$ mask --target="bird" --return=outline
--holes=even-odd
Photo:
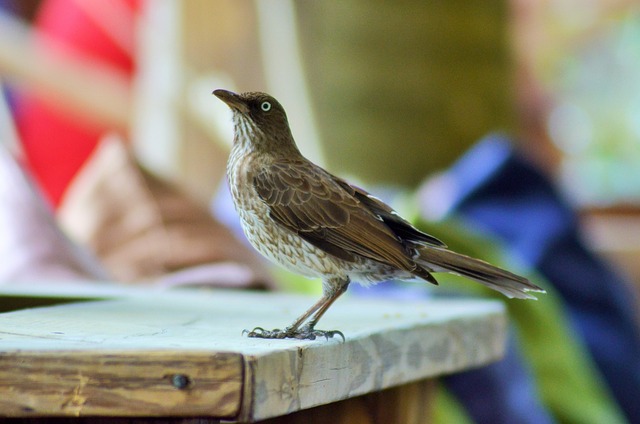
[[[224,89],[216,89],[212,93],[231,109],[234,132],[233,142],[227,163],[226,173],[232,199],[246,237],[251,245],[266,258],[293,272],[322,281],[322,297],[286,328],[269,330],[260,327],[243,331],[250,337],[272,339],[308,339],[340,337],[344,340],[344,334],[338,330],[317,330],[316,324],[333,303],[346,291],[351,282],[368,285],[393,279],[405,280],[420,279],[437,286],[433,273],[444,272],[460,275],[476,281],[511,298],[536,299],[530,292],[546,292],[525,278],[477,259],[449,250],[444,242],[417,229],[388,205],[363,189],[331,173],[304,157],[298,148],[291,131],[285,109],[274,97],[262,92],[235,93]]]

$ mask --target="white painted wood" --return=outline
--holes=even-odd
[[[260,326],[267,328],[284,327],[316,300],[312,297],[285,294],[224,291],[152,291],[84,288],[77,295],[107,299],[16,311],[0,314],[0,355],[19,352],[43,352],[55,357],[57,352],[108,352],[115,355],[147,355],[151,351],[210,356],[214,361],[216,353],[238,353],[244,358],[244,398],[238,419],[251,421],[280,415],[443,374],[451,373],[494,361],[503,355],[506,331],[505,309],[500,302],[473,300],[433,300],[414,302],[345,298],[338,301],[320,322],[319,328],[342,330],[347,342],[338,339],[309,341],[251,339],[242,335],[242,330]],[[0,307],[5,307],[14,297],[0,297]],[[10,289],[0,287],[0,291],[10,295]],[[50,288],[47,298],[55,296]]]

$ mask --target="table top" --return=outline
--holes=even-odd
[[[0,376],[0,416],[205,416],[244,421],[259,420],[493,362],[503,356],[506,334],[506,313],[501,302],[482,300],[433,300],[413,301],[361,299],[347,296],[337,301],[318,324],[320,329],[341,330],[347,339],[289,340],[267,340],[247,338],[241,331],[259,326],[266,328],[283,328],[318,299],[308,296],[264,292],[193,290],[115,289],[110,286],[32,286],[16,289],[0,286]]]

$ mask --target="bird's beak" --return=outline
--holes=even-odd
[[[249,112],[249,109],[247,105],[240,95],[233,92],[221,89],[215,89],[212,94],[214,95],[224,102],[234,111],[238,111],[245,114]]]

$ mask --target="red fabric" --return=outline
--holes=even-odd
[[[24,92],[17,97],[16,122],[26,155],[28,164],[42,190],[54,206],[57,206],[68,184],[95,147],[100,137],[109,129],[91,122],[87,122],[82,118],[56,106],[56,99],[45,99],[36,93]],[[44,0],[35,23],[37,48],[49,54],[75,54],[107,64],[131,76],[135,69],[134,59],[107,35],[95,21],[83,8],[88,7],[103,8],[113,6],[115,1],[91,0],[89,6],[78,6],[78,2],[73,0]],[[142,0],[117,0],[133,14],[138,14],[142,5]],[[50,39],[62,44],[66,47],[64,52],[52,52]],[[134,44],[135,30],[132,18],[130,28],[126,28],[127,36],[131,37],[131,44]]]

